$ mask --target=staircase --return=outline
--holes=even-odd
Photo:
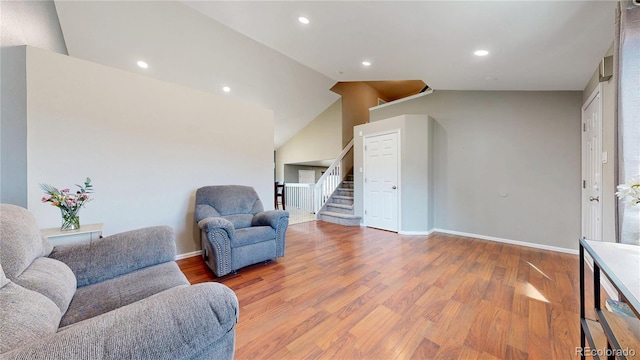
[[[352,171],[339,185],[318,213],[317,220],[325,221],[346,226],[359,226],[361,221],[361,217],[354,215],[354,198],[353,193],[354,191]]]

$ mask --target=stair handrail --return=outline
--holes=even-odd
[[[353,137],[348,144],[344,148],[329,167],[320,178],[315,185],[314,194],[314,211],[317,215],[319,211],[324,205],[328,199],[328,198],[342,181],[344,179],[344,175],[340,174],[342,161],[346,155],[353,147],[354,143]],[[332,174],[339,176],[339,182],[327,183]],[[328,185],[325,190],[325,185]]]

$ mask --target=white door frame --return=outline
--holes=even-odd
[[[367,209],[367,185],[365,181],[367,173],[366,164],[367,166],[365,146],[367,142],[367,138],[396,133],[397,137],[397,184],[398,194],[396,198],[397,200],[397,206],[396,233],[401,231],[402,218],[401,209],[401,191],[402,187],[401,178],[401,149],[402,145],[401,138],[401,129],[397,127],[397,129],[381,131],[379,132],[369,133],[363,136],[362,146],[363,162],[363,225],[368,227],[367,221],[367,217],[364,213]]]
[[[603,116],[602,101],[602,85],[599,83],[582,106],[581,117],[581,126],[580,130],[581,136],[581,182],[580,186],[581,190],[581,237],[584,237],[587,232],[587,213],[586,209],[589,202],[594,203],[589,200],[589,195],[586,187],[586,181],[587,177],[586,170],[586,164],[588,157],[588,153],[585,149],[585,139],[584,135],[586,126],[585,111],[593,101],[598,101],[598,115],[599,117],[597,138],[600,149],[596,149],[596,153],[600,160],[596,162],[599,167],[598,171],[600,175],[599,194],[599,200],[594,204],[599,208],[598,212],[600,216],[599,234],[598,239],[590,239],[593,240],[602,240],[602,201],[603,203],[602,188],[603,177],[602,170],[602,130],[603,126],[602,121]]]

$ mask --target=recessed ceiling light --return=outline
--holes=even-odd
[[[144,61],[138,61],[137,64],[139,67],[144,69],[148,68],[148,64]]]
[[[362,64],[364,66],[371,66],[371,62],[367,61],[363,61]]]
[[[486,50],[478,50],[474,52],[474,55],[479,56],[485,56],[489,54],[490,53]]]
[[[224,88],[223,86],[223,91],[228,93],[231,90],[230,87],[226,86]]]
[[[302,16],[301,15],[298,19],[299,22],[303,24],[309,24],[310,22],[311,21],[307,18]]]

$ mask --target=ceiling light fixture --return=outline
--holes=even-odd
[[[363,61],[362,64],[362,65],[367,67],[370,66],[371,66],[371,62],[367,61]]]
[[[298,19],[299,22],[303,24],[309,24],[310,22],[311,21],[307,18],[302,16],[301,15]]]
[[[144,69],[148,68],[148,64],[144,61],[141,60],[137,62],[137,66],[139,66],[139,67]]]
[[[489,54],[490,53],[486,50],[478,50],[474,52],[474,55],[479,56],[485,56]]]
[[[226,86],[224,88],[223,86],[223,91],[228,93],[231,90],[230,87]]]

